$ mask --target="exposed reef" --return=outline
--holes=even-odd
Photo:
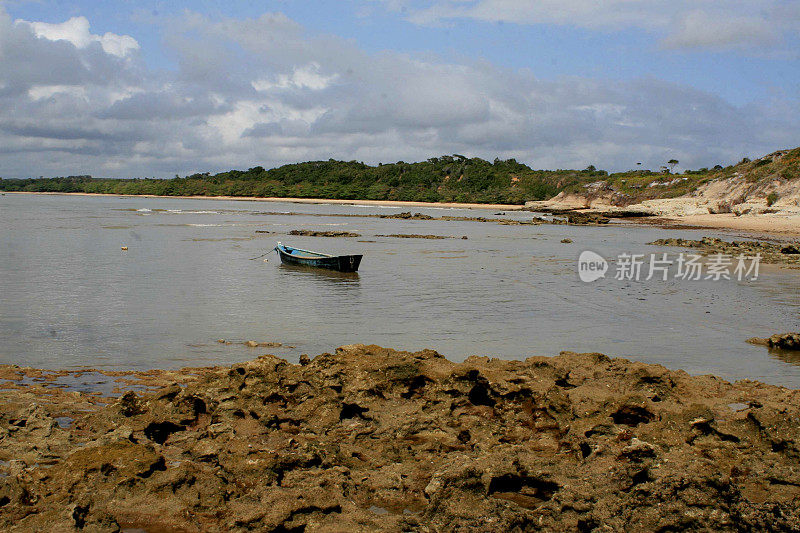
[[[705,237],[699,240],[694,240],[678,238],[671,238],[661,239],[648,243],[652,245],[674,246],[697,249],[706,255],[719,254],[734,256],[742,255],[750,257],[760,256],[760,261],[764,263],[794,265],[800,266],[800,244],[788,243],[779,243],[764,241],[725,241],[719,238]]]
[[[0,389],[0,529],[14,531],[119,531],[122,527],[155,531],[710,531],[800,530],[800,392],[746,380],[732,384],[712,376],[700,376],[597,354],[563,353],[557,357],[507,361],[476,356],[456,365],[430,349],[412,353],[354,344],[294,365],[269,354],[232,367],[204,369],[144,394],[128,392],[109,404],[86,402],[84,392],[61,392],[47,401],[39,401],[42,390],[28,390],[14,367],[0,368],[13,387]],[[71,417],[65,425],[55,417]]]

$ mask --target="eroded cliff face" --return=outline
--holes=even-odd
[[[753,161],[746,160],[734,166],[704,174],[665,175],[661,176],[648,175],[646,179],[649,183],[632,184],[635,179],[622,179],[623,174],[613,175],[607,179],[585,184],[579,188],[561,192],[549,200],[525,203],[527,209],[538,210],[588,209],[607,212],[635,212],[652,216],[678,217],[730,213],[741,215],[777,214],[784,216],[800,216],[800,149],[777,151]]]
[[[399,352],[374,346],[352,345],[295,366],[271,355],[229,368],[216,368],[141,397],[129,392],[113,403],[86,411],[88,405],[81,393],[67,393],[34,405],[21,405],[31,397],[21,387],[3,390],[0,423],[5,475],[0,481],[0,527],[8,531],[115,531],[125,527],[157,531],[348,531],[711,530],[800,530],[800,392],[748,381],[732,384],[711,376],[693,377],[679,371],[593,354],[565,353],[557,357],[510,361],[473,357],[456,365],[433,351]],[[52,415],[69,413],[76,420],[62,429]]]

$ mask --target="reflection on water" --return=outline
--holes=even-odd
[[[800,351],[793,351],[785,350],[774,348],[769,348],[768,351],[771,356],[783,362],[794,365],[800,366]]]
[[[405,349],[433,348],[455,361],[473,354],[510,358],[557,354],[560,350],[595,351],[731,379],[746,377],[800,387],[800,367],[792,356],[771,356],[764,348],[744,343],[747,338],[794,330],[800,326],[800,272],[766,267],[756,282],[618,281],[610,274],[594,283],[581,283],[576,272],[576,260],[582,250],[592,250],[609,260],[624,252],[645,253],[675,251],[645,244],[663,237],[699,238],[715,232],[612,225],[596,227],[498,225],[494,223],[384,219],[339,215],[400,213],[403,208],[332,205],[258,204],[251,202],[152,198],[85,197],[6,195],[0,199],[0,361],[44,368],[87,366],[109,369],[169,368],[241,362],[268,351],[291,360],[332,350],[338,345],[361,342]],[[278,239],[293,246],[336,254],[364,254],[359,273],[350,274],[281,264],[272,248]],[[288,237],[292,228],[325,229],[332,224],[361,238]],[[284,343],[268,350],[215,343],[218,338]],[[487,212],[450,209],[412,209],[430,215],[487,216]],[[377,237],[388,234],[436,234],[456,239],[438,240]],[[531,219],[531,213],[506,211],[503,219]]]
[[[308,279],[312,280],[318,280],[326,282],[353,285],[358,285],[359,281],[359,276],[358,272],[340,272],[333,270],[308,266],[285,264],[281,263],[278,268],[280,273],[286,276],[304,276]]]

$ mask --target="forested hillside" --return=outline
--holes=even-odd
[[[527,201],[548,199],[561,192],[580,195],[612,195],[619,204],[634,203],[646,199],[675,197],[691,193],[710,183],[745,182],[754,193],[773,190],[775,184],[800,179],[800,148],[775,152],[754,161],[745,158],[735,165],[689,170],[674,175],[666,165],[658,171],[636,170],[611,174],[590,166],[583,170],[535,170],[513,159],[488,161],[456,155],[438,157],[415,163],[400,162],[373,166],[354,161],[318,161],[290,164],[267,170],[261,167],[228,171],[216,174],[204,173],[170,179],[96,179],[89,176],[77,176],[15,180],[0,180],[0,190],[40,192],[76,192],[137,195],[142,194],[176,196],[237,196],[374,200],[523,204]],[[667,163],[672,167],[679,162],[674,160]]]
[[[528,200],[544,199],[553,196],[565,187],[602,179],[607,173],[592,169],[580,171],[569,170],[548,171],[534,170],[512,159],[491,161],[454,155],[439,157],[416,163],[401,162],[372,166],[353,161],[347,162],[331,160],[291,164],[268,170],[258,166],[247,170],[233,170],[213,175],[206,173],[168,179],[95,179],[85,176],[0,181],[0,189],[9,191],[74,192],[127,194],[233,196],[355,199],[442,202],[465,202],[521,204]]]

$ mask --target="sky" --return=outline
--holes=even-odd
[[[725,165],[800,145],[800,2],[794,0],[436,0],[240,1],[56,1],[0,0],[0,178],[89,174],[98,177],[165,177],[333,158],[371,163],[420,160],[451,153],[492,160],[513,158],[539,169],[599,167],[610,171],[659,167],[672,158],[681,161],[678,170]]]

